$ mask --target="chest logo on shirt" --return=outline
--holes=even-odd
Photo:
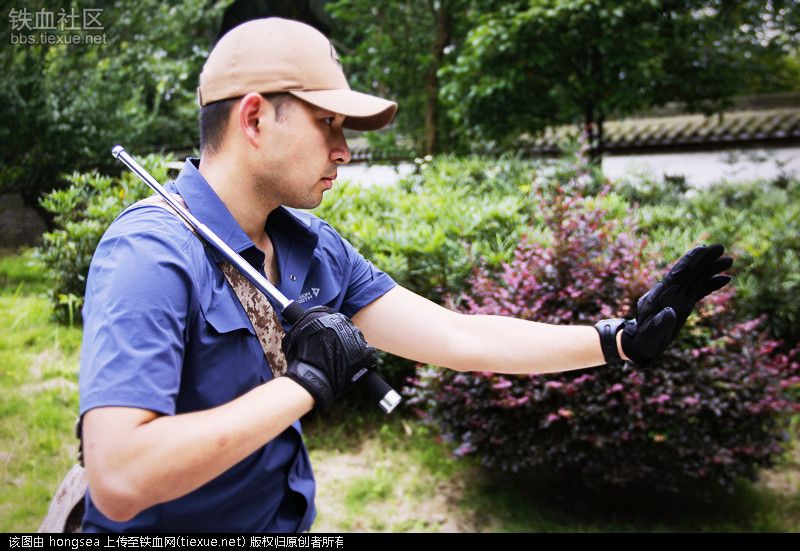
[[[301,303],[305,302],[309,300],[318,296],[321,288],[314,288],[312,287],[310,292],[308,291],[301,294],[295,302]]]

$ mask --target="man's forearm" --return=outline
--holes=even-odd
[[[289,425],[313,407],[313,399],[304,389],[288,378],[281,377],[267,383],[228,403],[209,410],[171,416],[161,416],[142,424],[123,436],[119,434],[119,428],[107,423],[92,425],[94,410],[87,413],[84,422],[84,442],[87,470],[91,487],[94,481],[105,493],[98,506],[102,508],[103,497],[107,501],[105,508],[119,519],[131,518],[148,507],[183,496],[213,479],[239,462],[285,430]]]
[[[542,373],[572,370],[605,364],[598,332],[591,326],[550,325],[501,316],[461,314],[442,307],[408,290],[398,286],[359,311],[353,318],[373,346],[390,353],[415,361],[463,371],[487,371],[503,373]],[[622,353],[618,334],[618,348],[621,358],[627,359]]]
[[[464,354],[458,356],[457,365],[449,366],[462,371],[486,371],[512,374],[561,372],[601,365],[605,363],[598,332],[593,326],[563,325],[553,325],[500,316],[478,315],[459,315],[458,320],[458,333],[463,344]],[[617,345],[621,358],[627,359],[622,352],[618,333]]]

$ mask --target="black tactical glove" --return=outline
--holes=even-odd
[[[286,357],[288,368],[285,375],[299,384],[313,396],[316,410],[323,411],[327,409],[349,389],[352,384],[376,366],[377,359],[376,350],[367,344],[362,334],[347,317],[326,307],[319,306],[310,309],[299,319],[285,336],[282,343],[282,349]]]
[[[696,302],[727,284],[731,277],[717,274],[730,268],[733,263],[732,258],[721,256],[725,249],[721,244],[699,246],[684,255],[667,273],[664,278],[638,300],[636,320],[603,320],[595,326],[600,334],[602,346],[606,361],[610,363],[620,360],[616,344],[616,332],[622,330],[621,342],[623,352],[634,362],[642,364],[647,363],[662,353],[676,337],[678,332],[684,325]]]

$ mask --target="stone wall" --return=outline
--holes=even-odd
[[[35,245],[41,242],[42,235],[47,229],[45,223],[37,211],[25,205],[21,195],[17,194],[0,195],[0,248],[12,248]]]

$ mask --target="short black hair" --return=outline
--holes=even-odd
[[[237,97],[213,102],[201,108],[199,121],[200,139],[200,149],[203,154],[212,154],[218,151],[222,144],[231,110],[236,106],[242,97]],[[285,105],[292,96],[287,91],[261,95],[271,102],[275,110],[275,120],[282,120]]]

